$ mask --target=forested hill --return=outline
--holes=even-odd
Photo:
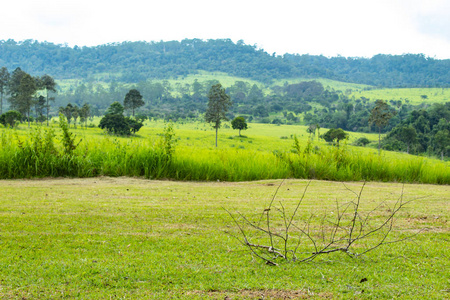
[[[389,87],[450,87],[450,60],[437,60],[420,54],[392,55],[377,55],[371,58],[353,58],[337,57],[329,58],[322,56],[286,54],[282,56],[268,53],[254,46],[248,45],[241,41],[235,43],[228,39],[214,40],[185,39],[181,41],[157,42],[128,42],[89,47],[73,47],[29,40],[18,42],[12,40],[0,41],[0,67],[5,66],[11,71],[18,67],[29,73],[37,75],[48,74],[58,79],[69,78],[86,78],[98,74],[114,74],[117,81],[130,82],[139,82],[150,78],[159,79],[194,74],[200,70],[215,72],[223,72],[236,76],[269,82],[273,79],[301,77],[312,78],[320,77],[342,81]]]

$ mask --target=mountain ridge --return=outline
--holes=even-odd
[[[49,74],[57,79],[86,78],[101,73],[113,74],[116,81],[135,83],[149,79],[166,79],[195,74],[202,70],[212,72],[222,72],[232,75],[268,83],[276,79],[302,77],[314,79],[318,77],[347,82],[383,87],[450,87],[450,59],[443,60],[426,57],[422,54],[408,54],[400,55],[378,54],[371,58],[349,57],[327,57],[319,55],[297,54],[272,55],[253,45],[247,45],[242,40],[235,43],[228,39],[205,40],[197,39],[185,39],[180,41],[143,42],[145,41],[114,43],[90,47],[71,47],[32,40],[17,42],[13,40],[0,41],[0,66],[5,66],[11,71],[17,67],[36,75]]]

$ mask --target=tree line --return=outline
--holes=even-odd
[[[241,81],[237,81],[226,89],[215,79],[204,82],[195,81],[191,84],[171,84],[167,81],[160,82],[144,81],[132,86],[114,82],[110,83],[109,87],[82,84],[73,91],[60,95],[55,100],[56,84],[52,77],[47,75],[33,77],[18,67],[10,74],[3,66],[0,70],[1,113],[3,110],[3,99],[7,100],[11,111],[6,114],[0,114],[0,123],[14,125],[14,120],[21,119],[31,122],[33,110],[36,121],[43,122],[51,117],[50,112],[64,114],[70,124],[72,119],[75,127],[79,117],[86,127],[88,116],[103,116],[100,126],[113,134],[131,134],[137,132],[143,125],[143,121],[147,118],[163,119],[172,121],[205,118],[212,123],[210,106],[212,95],[225,100],[227,109],[220,113],[222,120],[232,120],[233,128],[242,130],[247,128],[247,121],[278,124],[307,124],[310,133],[321,127],[336,129],[337,130],[323,135],[323,139],[338,142],[346,136],[337,129],[351,131],[368,132],[388,133],[387,137],[378,143],[381,148],[418,154],[425,153],[448,156],[449,148],[449,123],[450,117],[449,104],[436,104],[430,107],[410,105],[401,101],[378,101],[374,103],[363,97],[359,99],[350,99],[343,92],[325,89],[322,84],[316,81],[309,81],[270,87],[270,91],[264,91],[260,86]],[[220,122],[213,121],[213,128],[220,129]],[[376,109],[379,109],[379,117],[373,118]],[[56,104],[52,107],[51,102],[56,100]],[[367,142],[362,140],[358,142],[362,144]]]
[[[268,53],[254,45],[247,45],[242,40],[235,43],[229,39],[206,40],[194,39],[185,39],[181,41],[151,42],[131,42],[115,43],[91,47],[71,47],[51,43],[28,40],[17,42],[13,40],[0,41],[0,65],[4,65],[10,69],[14,69],[19,66],[35,74],[53,74],[57,79],[70,78],[100,78],[104,81],[115,81],[135,83],[149,79],[165,79],[195,74],[202,70],[213,72],[224,72],[228,74],[245,78],[249,78],[268,83],[275,79],[301,77],[314,78],[321,77],[341,81],[388,87],[448,87],[450,83],[450,60],[440,60],[424,56],[423,54],[387,55],[382,54],[369,58],[333,57],[329,58],[324,56]]]
[[[47,125],[48,125],[50,102],[55,99],[51,95],[52,92],[56,92],[56,84],[53,78],[47,74],[40,76],[32,76],[18,67],[10,74],[6,67],[2,67],[0,70],[0,115],[3,115],[4,98],[9,102],[9,109],[16,111],[23,115],[30,125],[31,119],[32,117],[31,112],[34,108],[36,119],[42,122],[42,121],[47,120]]]

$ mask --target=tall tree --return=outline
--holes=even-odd
[[[29,74],[25,73],[21,79],[20,84],[18,90],[17,100],[17,104],[19,108],[19,112],[26,113],[28,121],[28,127],[30,127],[30,112],[32,107],[34,103],[34,96],[37,90],[36,80],[31,76]]]
[[[22,71],[20,67],[18,67],[11,73],[8,87],[10,96],[8,100],[10,104],[10,109],[11,109],[19,111],[19,106],[18,97],[20,93],[19,89],[21,82],[22,77],[26,74],[28,74],[26,72]]]
[[[142,99],[143,97],[138,90],[134,89],[131,89],[126,95],[124,101],[124,108],[126,109],[130,109],[132,110],[132,114],[133,118],[135,114],[135,109],[140,107],[144,105],[145,103]]]
[[[56,92],[56,83],[52,77],[46,74],[40,78],[40,82],[43,89],[45,89],[46,93],[46,104],[47,122],[47,126],[49,126],[49,113],[50,109],[49,100],[55,101],[54,100],[56,99],[53,97],[49,97],[49,92]]]
[[[88,118],[90,115],[90,105],[86,103],[81,107],[79,114],[80,112],[80,122],[84,121],[85,123],[85,128],[87,128],[87,122]]]
[[[376,106],[372,109],[371,114],[369,118],[369,124],[375,124],[378,128],[379,137],[378,150],[379,155],[381,152],[381,128],[385,126],[389,123],[389,121],[394,115],[389,106],[385,101],[381,100],[376,100],[375,105]]]
[[[207,123],[212,123],[212,127],[216,129],[216,148],[218,144],[218,130],[221,126],[222,120],[228,120],[226,113],[228,109],[232,104],[229,96],[225,93],[225,89],[223,89],[220,83],[212,86],[209,91],[208,96],[209,102],[208,100],[208,105],[207,109],[205,113],[205,119]]]
[[[2,67],[0,70],[0,115],[4,114],[3,113],[3,98],[5,94],[6,96],[6,88],[8,87],[9,83],[10,75],[6,67]]]

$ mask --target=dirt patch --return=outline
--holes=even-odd
[[[292,291],[286,290],[250,290],[244,289],[246,290],[234,291],[190,291],[186,292],[186,296],[193,295],[198,295],[210,299],[221,299],[225,300],[244,299],[310,299],[315,298],[326,299],[330,299],[334,296],[330,293],[314,293],[308,289],[296,290]]]

